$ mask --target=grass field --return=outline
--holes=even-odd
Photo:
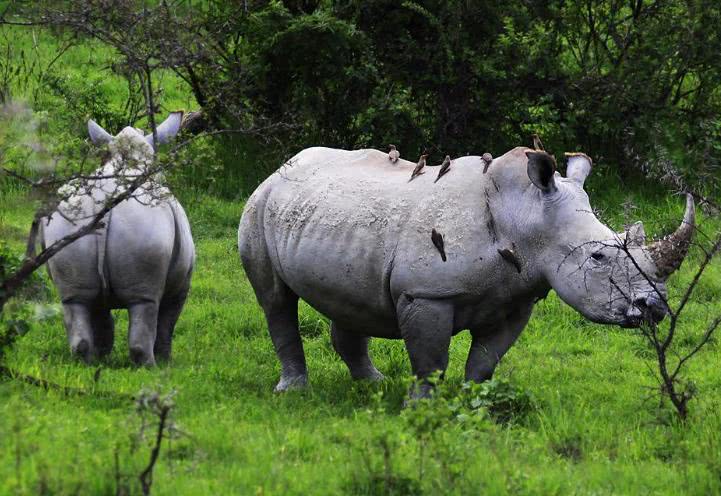
[[[414,409],[402,409],[411,369],[402,342],[373,340],[371,354],[387,380],[378,384],[354,383],[329,343],[328,321],[301,302],[301,321],[311,381],[308,391],[273,394],[280,369],[261,313],[237,256],[236,231],[246,191],[238,187],[238,200],[232,201],[202,193],[180,181],[175,189],[190,217],[198,254],[191,294],[176,330],[172,363],[152,369],[139,369],[129,366],[125,312],[116,312],[116,346],[111,356],[98,367],[81,364],[70,356],[55,293],[27,295],[10,306],[42,309],[43,315],[7,354],[3,363],[16,375],[0,378],[0,494],[139,494],[139,475],[149,461],[154,424],[144,426],[133,398],[143,391],[175,392],[172,416],[178,434],[163,446],[154,473],[153,494],[304,494],[721,494],[721,350],[716,339],[692,361],[684,377],[695,382],[698,391],[687,423],[680,423],[666,404],[661,406],[653,373],[654,356],[638,331],[590,324],[553,294],[538,304],[529,325],[496,372],[501,381],[468,392],[461,384],[469,339],[465,332],[453,339],[448,375],[438,399]],[[90,43],[69,50],[59,71],[71,92],[92,85],[98,92],[73,103],[55,93],[42,93],[32,106],[37,117],[49,123],[48,135],[82,140],[84,121],[58,129],[63,107],[86,104],[88,112],[107,101],[116,112],[125,98],[123,84],[99,69],[108,53]],[[628,220],[644,219],[649,235],[673,230],[682,216],[683,202],[647,185],[627,185],[600,166],[587,185],[594,206],[616,230]],[[675,346],[678,352],[689,351],[713,314],[721,311],[721,268],[715,260],[685,313]],[[34,203],[23,189],[5,184],[0,190],[0,239],[21,254]],[[191,108],[188,91],[169,76],[164,80],[164,109]],[[699,253],[695,250],[668,286],[674,303],[698,266]],[[17,49],[44,46],[43,61],[51,60],[53,39],[46,34],[13,34]],[[701,218],[703,231],[712,232],[721,228],[721,221]],[[16,89],[16,96],[29,99],[37,86]],[[46,388],[28,382],[28,376],[55,384]]]
[[[637,332],[588,323],[553,295],[538,305],[529,326],[497,371],[499,376],[532,397],[533,407],[508,423],[496,423],[476,411],[477,423],[444,414],[443,400],[426,412],[433,424],[429,435],[415,425],[412,412],[401,408],[411,370],[401,342],[374,340],[372,347],[373,358],[388,379],[380,385],[354,383],[330,346],[327,321],[303,305],[301,319],[312,385],[308,391],[277,395],[271,391],[280,372],[260,310],[238,260],[234,234],[243,204],[201,196],[184,200],[195,235],[199,258],[190,298],[176,331],[173,363],[150,370],[130,368],[125,338],[125,312],[117,312],[117,346],[94,382],[95,368],[78,363],[70,356],[59,314],[39,324],[18,342],[5,363],[15,371],[73,388],[71,392],[34,386],[20,380],[4,379],[0,384],[0,482],[0,492],[10,494],[114,494],[117,481],[114,460],[117,452],[121,476],[138,491],[137,476],[149,459],[149,445],[132,441],[141,424],[130,397],[143,389],[177,392],[173,419],[184,433],[162,449],[153,489],[155,494],[413,494],[417,493],[490,494],[709,494],[721,492],[721,426],[718,365],[721,355],[715,342],[693,362],[687,374],[698,385],[699,397],[693,401],[691,419],[684,425],[677,422],[649,388],[655,385],[650,372],[653,356]],[[718,307],[721,284],[716,266],[689,311],[679,342],[682,350],[698,335],[709,311]],[[0,202],[0,233],[18,248],[32,212],[22,191],[5,194]],[[452,397],[462,380],[462,369],[469,340],[463,333],[453,340],[446,396]],[[640,202],[639,217],[666,210],[671,219],[680,216],[680,202],[673,198],[665,205]],[[691,260],[673,282],[671,292],[689,279],[694,264]],[[422,480],[419,476],[419,449],[425,449]]]

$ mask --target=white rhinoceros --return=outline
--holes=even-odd
[[[307,383],[305,357],[298,328],[297,303],[299,297],[330,318],[332,343],[354,378],[382,378],[368,357],[368,337],[399,338],[404,339],[414,373],[421,379],[447,368],[450,337],[468,328],[473,338],[466,366],[466,380],[481,381],[490,378],[497,364],[525,327],[535,302],[553,288],[563,300],[593,322],[637,327],[643,317],[659,320],[665,315],[665,278],[680,265],[687,250],[694,220],[694,205],[689,197],[684,222],[672,237],[645,248],[642,224],[638,223],[620,236],[596,219],[583,185],[592,163],[583,153],[570,157],[566,178],[555,172],[555,160],[545,153],[519,147],[492,161],[486,174],[479,156],[466,156],[453,161],[450,172],[434,185],[435,174],[430,172],[408,182],[415,164],[402,160],[393,165],[384,153],[374,150],[347,151],[323,148],[306,148],[260,185],[247,202],[239,227],[239,248],[242,262],[267,320],[269,331],[283,370],[276,391]],[[442,236],[446,262],[430,236],[433,229]]]
[[[131,359],[137,364],[154,365],[156,357],[166,359],[170,357],[173,331],[189,290],[195,254],[189,223],[182,207],[163,185],[159,175],[149,179],[128,199],[115,206],[104,219],[104,226],[95,233],[82,237],[62,250],[48,262],[48,270],[62,300],[65,326],[71,350],[87,361],[111,352],[114,339],[114,324],[110,309],[127,307],[129,315],[128,339]],[[42,225],[43,244],[48,246],[87,223],[106,201],[121,190],[151,162],[154,151],[152,135],[145,136],[135,128],[127,127],[114,138],[92,120],[88,124],[91,140],[96,144],[108,144],[109,154],[101,167],[94,175],[100,179],[92,179],[72,193]],[[157,128],[156,143],[169,142],[179,131],[183,113],[175,112]]]

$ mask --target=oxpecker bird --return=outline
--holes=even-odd
[[[493,158],[491,154],[487,152],[482,155],[482,161],[484,162],[484,166],[483,173],[484,175],[486,173],[493,160]]]
[[[409,182],[416,178],[418,176],[425,173],[422,169],[425,167],[427,154],[422,154],[409,180]]]
[[[444,243],[443,236],[434,229],[432,229],[431,235],[431,239],[433,243],[439,252],[441,256],[442,261],[444,262],[448,261],[444,249]]]
[[[515,247],[514,245],[512,249],[505,248],[497,250],[498,252],[505,261],[513,265],[520,274],[522,268],[515,251]]]
[[[450,156],[446,155],[445,159],[441,165],[438,175],[434,182],[435,183],[436,182],[444,175],[448,172],[450,168],[451,162]]]
[[[391,162],[395,164],[399,159],[400,154],[395,145],[391,144],[389,146],[390,149],[388,154],[388,158]]]

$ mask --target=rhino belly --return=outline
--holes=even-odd
[[[285,230],[277,228],[285,224],[282,216],[270,235],[270,244],[275,246],[274,265],[287,285],[300,297],[345,330],[365,335],[380,337],[399,337],[393,301],[390,296],[388,283],[393,255],[393,246],[389,246],[382,233],[375,229],[364,229],[351,222],[329,229],[321,223],[307,222],[302,230]]]

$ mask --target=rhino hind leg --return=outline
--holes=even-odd
[[[307,384],[307,371],[304,350],[298,326],[298,297],[282,282],[277,284],[269,298],[261,302],[264,310],[268,326],[269,333],[281,365],[281,377],[274,390],[280,392],[292,389],[304,388]]]
[[[175,326],[184,306],[188,292],[186,289],[179,294],[171,297],[164,298],[160,303],[158,316],[157,333],[154,345],[154,354],[157,359],[166,361],[170,359],[171,355],[173,334]]]
[[[94,340],[93,323],[91,305],[84,303],[63,303],[63,310],[64,322],[70,348],[72,353],[87,363],[91,363],[94,359],[96,355],[96,350]]]
[[[308,383],[305,355],[298,325],[298,297],[274,269],[262,233],[258,231],[258,225],[253,224],[244,213],[239,232],[239,251],[244,268],[265,315],[271,340],[281,365],[281,377],[274,390],[280,392],[292,389],[304,388]]]
[[[102,357],[111,353],[114,342],[114,321],[110,309],[103,307],[95,307],[92,312],[92,328],[95,348],[98,356]]]
[[[339,328],[339,327],[334,321],[331,325],[331,338],[332,344],[335,350],[346,364],[350,372],[352,378],[357,380],[364,379],[374,381],[379,381],[384,378],[383,374],[378,371],[373,364],[368,353],[369,337],[347,332]]]
[[[154,348],[157,332],[159,304],[152,301],[142,301],[128,306],[129,320],[129,326],[128,337],[130,356],[131,359],[136,365],[155,366]]]
[[[411,399],[429,397],[434,387],[429,380],[435,373],[444,374],[448,364],[450,343],[452,335],[454,310],[451,303],[443,300],[435,300],[416,298],[410,298],[404,295],[398,305],[398,316],[399,326],[410,360],[412,369],[419,382],[411,391]]]

